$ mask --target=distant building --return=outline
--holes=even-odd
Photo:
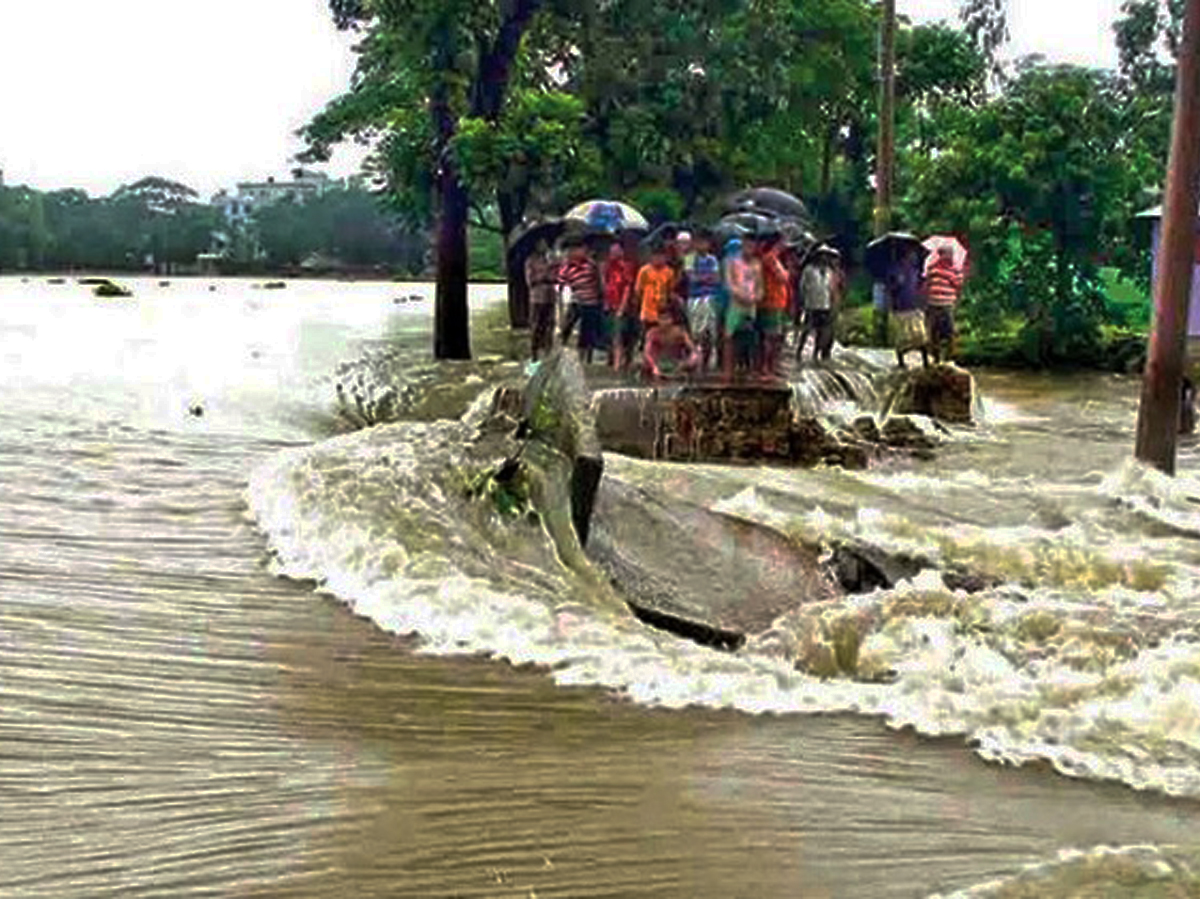
[[[285,200],[303,203],[311,197],[317,197],[339,184],[322,173],[314,172],[299,168],[292,170],[292,181],[278,181],[272,176],[265,181],[256,182],[250,181],[237,183],[235,194],[222,190],[212,198],[211,204],[221,210],[227,222],[236,225],[243,225],[251,220],[255,210]]]

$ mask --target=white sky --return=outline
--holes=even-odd
[[[286,175],[302,144],[291,134],[348,85],[354,62],[350,38],[334,29],[325,0],[207,0],[203,4],[155,0],[0,0],[0,165],[7,185],[26,184],[44,190],[76,186],[98,196],[150,173],[182,181],[206,196],[237,181]],[[1121,0],[1009,0],[1012,56],[1039,51],[1054,61],[1114,67],[1117,58],[1110,28]],[[897,0],[898,11],[917,21],[956,20],[957,0]],[[327,171],[339,176],[356,170],[362,152],[352,148],[337,155]]]

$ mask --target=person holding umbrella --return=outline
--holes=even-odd
[[[804,346],[810,333],[814,338],[813,361],[830,358],[833,345],[834,315],[841,298],[841,280],[838,264],[841,258],[835,249],[822,244],[813,253],[804,268],[801,278],[800,290],[803,315],[803,328],[800,332],[796,349],[796,362],[801,364]]]
[[[926,321],[931,354],[935,363],[941,363],[944,345],[946,361],[952,356],[956,337],[954,313],[962,289],[963,277],[962,263],[956,257],[955,244],[961,251],[961,245],[952,238],[932,238],[924,244],[934,250],[925,276],[925,291],[927,300]]]
[[[714,348],[718,346],[718,325],[717,296],[720,286],[720,264],[711,251],[711,243],[707,234],[699,234],[695,243],[696,249],[691,263],[687,270],[688,304],[686,317],[691,334],[701,348],[701,370],[708,369]]]
[[[921,305],[920,259],[916,250],[910,247],[904,249],[898,261],[888,274],[887,282],[893,325],[895,347],[899,368],[906,368],[904,356],[911,350],[920,350],[924,367],[929,365],[928,346],[925,319]]]

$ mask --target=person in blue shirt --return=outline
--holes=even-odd
[[[695,243],[696,251],[693,255],[687,273],[688,304],[687,317],[692,337],[700,346],[700,359],[701,371],[708,369],[713,350],[718,345],[718,304],[717,297],[721,284],[721,268],[716,256],[712,254],[710,241],[706,235],[699,235]]]

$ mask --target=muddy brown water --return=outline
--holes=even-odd
[[[394,285],[293,284],[265,299],[243,282],[144,284],[134,279],[136,306],[99,310],[84,288],[22,284],[0,278],[0,324],[5,334],[0,417],[0,896],[915,896],[1012,872],[1065,846],[1175,841],[1195,828],[1200,806],[1030,770],[988,766],[953,739],[931,741],[889,731],[875,718],[651,710],[599,689],[558,687],[544,671],[483,658],[426,656],[303,583],[275,577],[265,569],[266,541],[247,516],[243,493],[253,463],[331,431],[328,371],[381,333],[420,335],[428,315],[404,319],[389,303]],[[203,419],[186,415],[193,402],[204,403]]]

